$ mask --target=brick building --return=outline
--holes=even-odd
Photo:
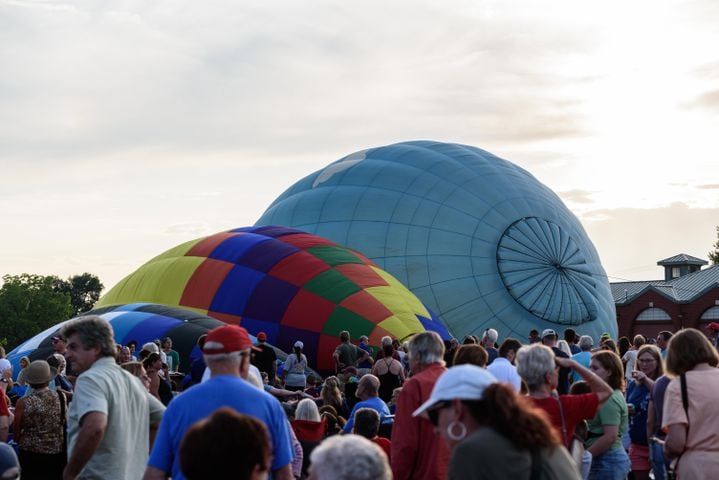
[[[665,267],[665,280],[619,282],[610,284],[615,303],[619,336],[627,336],[631,339],[637,333],[652,337],[662,330],[677,331],[682,328],[691,327],[704,331],[707,324],[713,321],[719,321],[719,264],[702,269],[707,261],[684,254],[680,254],[660,261],[656,264]]]

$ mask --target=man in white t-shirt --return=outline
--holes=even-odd
[[[625,377],[628,384],[632,379],[632,373],[635,369],[637,355],[639,348],[645,344],[645,338],[641,335],[636,335],[633,340],[632,347],[628,350],[627,350],[622,358],[622,360],[625,365]]]
[[[12,372],[12,365],[10,361],[5,358],[6,353],[4,347],[0,346],[0,377],[5,378],[4,374],[7,369],[10,369]]]
[[[150,430],[157,427],[166,408],[144,388],[139,379],[120,367],[115,361],[116,348],[110,323],[98,316],[84,316],[70,322],[63,327],[62,335],[67,341],[67,360],[78,374],[73,399],[67,410],[68,462],[63,475],[63,479],[88,478],[100,478],[108,480],[135,480],[142,477],[148,459]]]
[[[512,385],[516,392],[520,394],[521,386],[521,378],[517,372],[514,362],[517,351],[521,348],[521,344],[518,340],[508,337],[501,345],[499,349],[497,358],[491,364],[487,366],[487,370],[500,382]]]

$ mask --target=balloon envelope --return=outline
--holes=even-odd
[[[283,225],[311,232],[360,251],[402,282],[440,317],[452,334],[460,339],[467,334],[481,334],[489,326],[498,329],[502,337],[510,335],[523,340],[531,329],[574,327],[580,333],[598,336],[606,330],[616,336],[615,308],[609,285],[596,250],[576,217],[567,209],[557,195],[522,168],[476,147],[427,141],[413,141],[365,150],[350,155],[300,180],[284,192],[258,220],[257,225]]]
[[[133,339],[138,343],[138,354],[143,344],[168,337],[173,341],[173,348],[180,356],[180,371],[189,372],[189,368],[193,360],[202,355],[196,344],[199,337],[214,328],[225,324],[221,321],[193,311],[148,303],[134,303],[97,308],[76,318],[91,315],[98,315],[109,322],[113,330],[115,343],[125,345]],[[58,333],[62,327],[75,318],[73,318],[49,328],[20,345],[7,355],[13,366],[13,373],[16,378],[19,371],[19,361],[21,357],[28,356],[30,360],[45,359],[53,353],[51,338]],[[285,354],[276,349],[279,358],[286,358]],[[255,337],[251,337],[253,342],[257,341]]]
[[[417,332],[432,330],[447,338],[447,332],[437,318],[410,292],[397,280],[360,254],[323,238],[294,229],[268,226],[235,229],[185,243],[158,256],[121,281],[98,302],[99,306],[130,302],[152,302],[189,308],[231,324],[240,324],[253,334],[263,331],[267,333],[268,341],[285,351],[291,352],[296,341],[302,340],[309,363],[322,371],[333,370],[332,352],[337,345],[339,332],[347,329],[355,341],[361,335],[368,335],[371,345],[379,346],[382,335],[404,339]]]

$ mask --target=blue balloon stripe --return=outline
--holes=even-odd
[[[140,348],[145,343],[158,339],[162,340],[170,330],[184,323],[179,320],[169,317],[156,315],[147,318],[132,328],[121,341],[122,344],[125,344],[131,340],[137,341]]]
[[[134,339],[128,336],[136,327],[149,319],[158,316],[150,313],[131,311],[123,311],[120,306],[117,310],[101,315],[104,318],[109,322],[112,327],[116,342],[125,345],[128,341]],[[139,342],[141,340],[135,339]]]

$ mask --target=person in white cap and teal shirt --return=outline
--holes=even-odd
[[[304,391],[306,387],[306,376],[305,372],[307,368],[307,357],[302,353],[303,347],[303,342],[298,340],[294,344],[293,353],[288,355],[283,368],[283,375],[286,390],[295,391]]]
[[[499,382],[486,370],[473,365],[465,364],[450,368],[439,378],[428,400],[412,414],[427,417],[452,451],[448,474],[448,480],[498,479],[567,480],[581,478],[576,466],[555,431],[546,419],[523,397],[516,394],[511,386]]]

